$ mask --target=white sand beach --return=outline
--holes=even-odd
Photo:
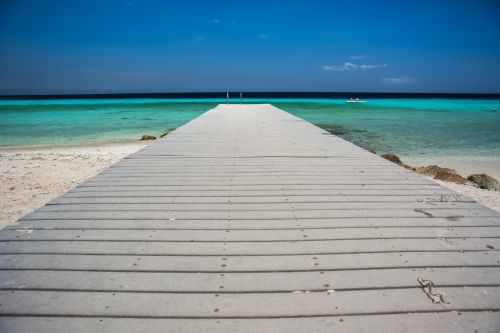
[[[15,221],[26,214],[42,206],[47,202],[69,190],[85,180],[96,175],[101,171],[126,156],[145,146],[143,142],[124,143],[78,146],[66,146],[19,148],[8,148],[0,149],[0,195],[2,199],[0,203],[0,228]]]
[[[480,156],[428,156],[426,157],[402,157],[402,161],[414,167],[433,165],[454,169],[462,176],[466,178],[472,174],[482,173],[487,174],[500,181],[500,158],[496,157]],[[465,185],[433,179],[429,176],[428,178],[454,191],[467,196],[488,207],[500,211],[500,191],[493,191],[481,189],[470,185]]]
[[[495,191],[482,189],[469,185],[456,184],[454,183],[433,179],[429,176],[428,178],[440,184],[441,185],[461,194],[473,199],[479,203],[490,208],[500,212],[500,191]]]
[[[413,157],[400,156],[403,162],[415,167],[420,166],[432,165],[433,164],[440,166],[454,169],[463,176],[466,177],[472,174],[482,173],[487,174],[497,179],[500,179],[500,156],[439,156]]]

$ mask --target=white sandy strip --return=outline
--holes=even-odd
[[[107,167],[141,148],[146,144],[141,142],[80,146],[71,147],[63,146],[46,148],[8,149],[0,149],[0,228],[15,221],[26,214],[42,206],[47,202],[61,195],[85,180],[94,176]]]
[[[24,215],[42,206],[47,202],[69,190],[90,177],[94,176],[107,167],[146,145],[141,142],[68,147],[61,146],[48,148],[6,149],[0,150],[0,227],[14,222]],[[466,195],[487,206],[500,211],[500,192],[483,190],[467,185],[460,185],[439,181],[437,182],[459,193]]]
[[[500,180],[500,156],[427,156],[425,157],[402,157],[403,162],[413,166],[419,166],[436,165],[454,169],[463,176],[466,177],[472,174],[485,173]],[[435,180],[430,177],[427,177],[454,191],[467,196],[488,207],[500,211],[500,191],[493,191],[485,190],[469,185],[462,185],[443,181]]]
[[[436,165],[454,169],[463,176],[466,177],[472,174],[479,174],[484,173],[496,178],[496,179],[500,179],[500,156],[428,156],[422,157],[414,156],[410,157],[404,156],[400,156],[401,160],[405,163],[415,167],[418,166]]]
[[[491,208],[500,212],[500,191],[495,191],[485,190],[469,185],[456,184],[454,183],[437,180],[427,177],[430,179],[454,191],[469,197],[482,204],[487,207]]]

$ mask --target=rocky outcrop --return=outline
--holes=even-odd
[[[427,166],[421,167],[416,167],[415,170],[418,173],[429,176],[436,176],[436,174],[440,172],[457,173],[454,169],[444,168],[440,167],[436,165],[431,165]]]
[[[436,165],[428,165],[430,166],[418,167],[414,168],[415,172],[428,176],[432,176],[434,179],[461,184],[466,184],[467,180],[456,172],[456,170],[448,168],[443,168]]]
[[[472,174],[474,175],[470,175],[467,179],[472,182],[476,184],[482,189],[486,189],[491,190],[500,191],[500,182],[494,178],[488,175],[484,174]]]
[[[391,153],[387,153],[380,156],[387,160],[399,165],[403,165],[402,161],[400,159],[397,155]]]
[[[399,165],[410,170],[414,170],[414,168],[408,165],[403,163],[397,155],[391,153],[387,153],[380,156],[387,160],[394,163]]]
[[[139,140],[156,140],[156,136],[148,135],[142,135],[141,139]]]
[[[437,172],[434,177],[434,179],[439,180],[456,183],[457,184],[465,184],[467,183],[467,179],[466,179],[457,173],[452,169],[443,168]]]
[[[468,181],[475,183],[479,188],[491,190],[500,191],[500,182],[494,178],[485,174],[475,174],[465,178],[458,174],[456,170],[448,168],[443,168],[436,165],[431,165],[419,167],[415,167],[415,168],[403,163],[397,155],[390,153],[388,153],[380,156],[387,160],[423,175],[430,176],[437,180],[440,180],[464,185],[469,183]]]

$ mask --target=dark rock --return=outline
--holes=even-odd
[[[430,165],[428,166],[415,168],[415,171],[418,173],[429,176],[436,176],[437,172],[442,172],[457,173],[454,169],[444,168],[440,167],[436,165]]]
[[[381,155],[381,157],[389,161],[399,165],[410,170],[414,170],[414,168],[408,165],[403,163],[397,155],[390,153],[385,154]]]
[[[434,179],[461,184],[465,184],[467,183],[467,179],[466,179],[455,172],[454,170],[448,169],[442,168],[444,169],[439,170],[434,177]]]
[[[397,155],[391,153],[387,153],[380,156],[387,160],[402,166],[403,164],[402,162]]]
[[[486,189],[491,190],[500,191],[500,182],[494,178],[485,174],[472,174],[474,175],[470,175],[467,179],[472,182],[476,184],[482,189]]]
[[[456,170],[448,168],[443,168],[436,165],[427,165],[429,166],[415,168],[415,171],[418,173],[429,176],[433,176],[434,179],[461,184],[466,184],[468,180],[458,174]]]
[[[156,137],[151,135],[142,135],[142,138],[139,140],[156,140]]]

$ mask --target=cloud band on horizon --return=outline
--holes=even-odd
[[[398,77],[386,77],[382,78],[382,82],[384,83],[391,84],[406,84],[411,83],[415,81],[415,79],[407,76],[400,76]]]
[[[349,62],[346,62],[342,65],[325,65],[322,67],[324,70],[331,71],[347,71],[364,70],[368,70],[380,68],[387,68],[389,64],[360,64],[360,65]]]

